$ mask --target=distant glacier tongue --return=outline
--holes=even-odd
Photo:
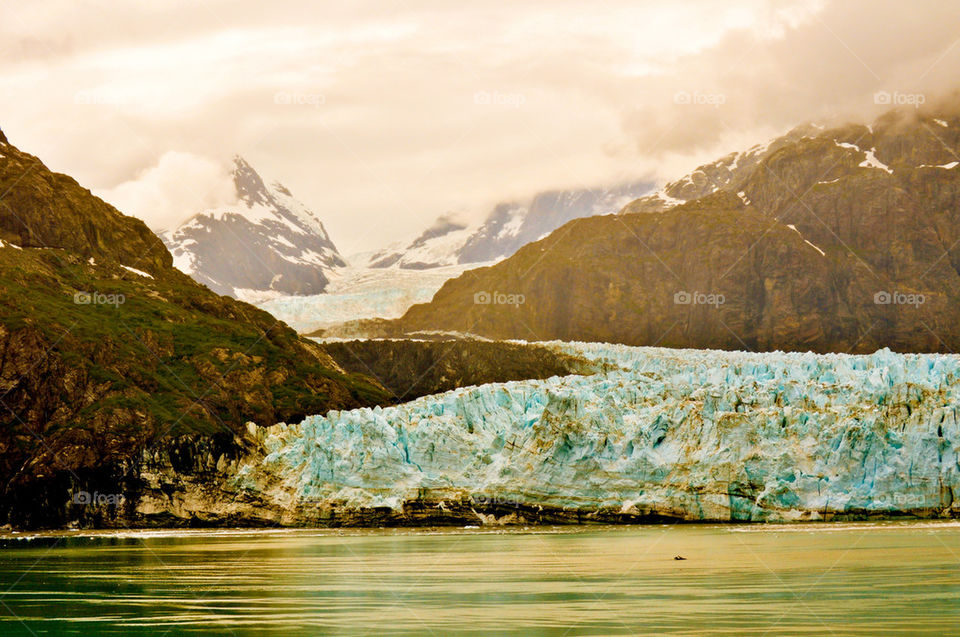
[[[263,461],[242,466],[236,478],[241,487],[289,499],[290,506],[327,512],[385,508],[399,513],[414,502],[441,510],[456,503],[484,522],[530,520],[540,511],[566,512],[580,519],[639,521],[653,516],[697,520],[791,520],[881,516],[907,512],[922,515],[956,515],[960,510],[958,397],[960,357],[943,355],[903,355],[884,350],[865,356],[671,350],[595,344],[553,343],[549,346],[605,363],[611,371],[592,376],[574,376],[465,388],[388,408],[360,409],[310,417],[295,425],[281,425],[258,431],[267,453]]]

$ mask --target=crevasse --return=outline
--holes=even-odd
[[[459,493],[475,499],[587,511],[601,509],[703,520],[795,520],[847,515],[886,515],[903,512],[940,516],[960,512],[958,396],[959,356],[897,354],[884,349],[868,356],[678,350],[577,343],[551,343],[547,346],[607,364],[605,373],[469,387],[391,407],[335,412],[260,431],[267,453],[263,461],[242,467],[236,478],[245,489],[279,489],[298,501],[352,508],[392,507],[435,493]]]

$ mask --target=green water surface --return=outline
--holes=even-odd
[[[40,536],[3,536],[0,540],[0,635],[128,634],[161,637],[165,635],[515,635],[548,636],[650,634],[687,635],[960,635],[960,523],[921,522],[785,526],[674,525],[631,527],[339,531],[335,530],[111,532]]]

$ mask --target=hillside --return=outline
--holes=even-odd
[[[602,370],[603,366],[541,346],[483,340],[442,338],[437,340],[371,340],[337,341],[324,344],[324,348],[344,369],[372,376],[391,392],[396,403],[406,402],[425,395],[436,394],[467,386],[577,374],[589,375]]]
[[[953,351],[960,348],[960,248],[960,159],[960,99],[926,109],[891,110],[870,126],[854,124],[828,129],[806,126],[746,157],[745,171],[690,187],[693,198],[684,203],[678,185],[656,205],[648,199],[629,204],[621,214],[575,220],[495,266],[470,271],[443,286],[431,303],[412,307],[396,324],[402,330],[453,330],[497,338],[587,340],[676,347],[873,352],[883,346],[902,351]]]
[[[0,479],[3,485],[0,520],[23,526],[59,526],[75,519],[84,525],[105,519],[124,519],[145,491],[160,490],[171,500],[191,482],[215,484],[218,458],[224,463],[242,451],[246,421],[269,425],[327,411],[386,402],[387,391],[366,376],[344,372],[316,343],[302,339],[289,327],[250,305],[218,295],[172,267],[172,256],[141,221],[121,214],[68,177],[51,172],[36,158],[17,149],[0,134],[0,357]],[[78,492],[123,495],[122,505],[88,506],[74,500]]]

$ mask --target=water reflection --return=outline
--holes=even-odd
[[[960,624],[960,525],[949,523],[824,525],[773,527],[677,526],[537,529],[506,531],[313,531],[134,533],[2,540],[0,554],[0,634],[198,634],[551,635],[672,634],[676,635],[949,634]]]

